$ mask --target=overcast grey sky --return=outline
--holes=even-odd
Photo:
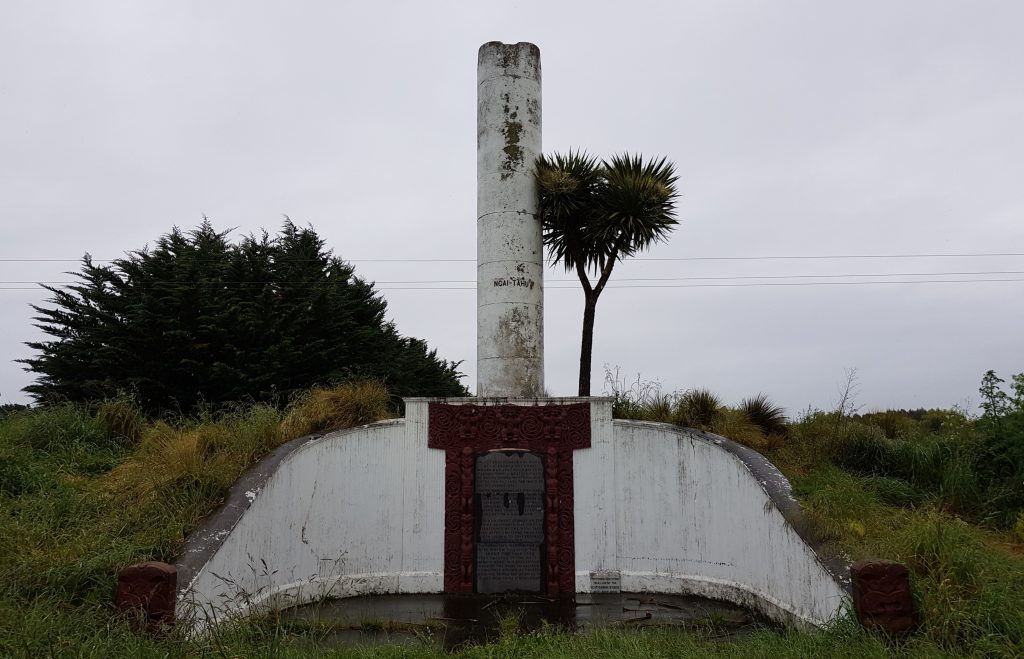
[[[584,147],[601,156],[625,150],[668,156],[680,170],[680,225],[670,240],[645,256],[663,259],[746,256],[1024,253],[1024,4],[1017,2],[870,1],[844,2],[317,2],[191,1],[51,2],[4,0],[0,13],[0,288],[31,287],[7,282],[61,281],[84,252],[105,260],[150,243],[175,225],[191,229],[207,214],[217,228],[237,227],[236,235],[279,227],[283,215],[312,226],[363,276],[375,281],[476,280],[474,263],[372,263],[362,259],[475,258],[475,89],[477,47],[488,40],[532,41],[542,49],[544,150]],[[762,390],[791,411],[831,406],[846,368],[857,368],[863,407],[936,407],[975,401],[983,371],[1024,372],[1024,281],[856,285],[716,286],[720,284],[987,279],[1024,279],[1024,256],[1000,257],[759,260],[639,260],[618,265],[612,285],[672,284],[677,287],[607,289],[598,306],[594,357],[596,390],[606,363],[628,379],[659,380],[666,391],[706,385],[731,403]],[[425,339],[446,358],[463,361],[471,388],[475,382],[475,293],[471,290],[385,290],[391,315],[402,332]],[[566,274],[551,271],[546,296],[547,387],[553,395],[575,394],[582,295]],[[23,402],[30,377],[13,360],[30,354],[22,342],[37,338],[29,306],[48,297],[38,290],[0,290],[0,402]],[[625,279],[889,274],[893,277],[629,282]],[[13,262],[8,259],[69,259],[65,262]]]

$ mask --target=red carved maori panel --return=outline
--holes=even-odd
[[[444,586],[445,592],[472,592],[474,588],[475,527],[474,522],[474,471],[476,454],[497,449],[521,449],[533,451],[544,457],[545,497],[546,589],[548,594],[572,594],[575,589],[573,450],[590,447],[590,408],[588,403],[535,406],[503,405],[453,405],[429,403],[428,447],[446,450],[445,485]]]
[[[897,636],[904,635],[911,632],[919,626],[920,620],[912,597],[908,570],[906,566],[893,561],[881,559],[865,559],[854,563],[851,567],[851,574],[854,606],[858,620],[864,627]]]
[[[175,566],[160,562],[145,562],[123,568],[118,572],[115,602],[118,610],[133,612],[137,615],[132,618],[132,624],[143,626],[148,631],[157,632],[173,624],[176,603],[177,571]]]

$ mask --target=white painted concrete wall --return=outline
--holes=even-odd
[[[427,449],[425,418],[384,422],[331,434],[307,444],[286,458],[260,491],[250,492],[251,504],[232,529],[221,531],[227,537],[216,552],[179,595],[179,618],[194,618],[196,630],[204,627],[210,620],[315,600],[324,596],[341,597],[372,593],[439,592],[443,587],[443,492],[444,452]]]
[[[541,153],[541,73],[539,49],[534,44],[489,42],[480,47],[478,59],[477,226],[477,252],[478,272],[477,395],[533,398],[543,396],[543,249],[533,162]]]
[[[786,521],[758,479],[741,459],[715,442],[670,425],[610,420],[610,408],[597,425],[590,450],[577,451],[574,458],[577,592],[590,592],[591,571],[619,572],[623,592],[654,592],[695,594],[739,603],[779,621],[822,624],[832,620],[848,598],[843,588],[828,571],[815,553]]]
[[[260,487],[247,492],[241,515],[210,542],[189,543],[214,547],[206,562],[180,588],[179,619],[195,618],[195,629],[202,629],[210,620],[319,599],[378,593],[440,592],[443,587],[444,451],[427,448],[427,399],[407,399],[406,418],[334,433],[302,445],[286,456]],[[591,591],[591,572],[619,573],[624,592],[691,593],[740,603],[783,622],[827,623],[846,600],[845,593],[782,515],[746,463],[717,442],[668,425],[611,421],[611,401],[591,398],[592,447],[574,452],[576,582],[579,593]],[[450,403],[558,404],[589,400],[567,398],[532,401],[457,399]]]

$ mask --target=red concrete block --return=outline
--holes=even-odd
[[[175,566],[160,562],[144,562],[124,568],[118,574],[116,598],[115,603],[119,610],[136,612],[148,631],[155,631],[172,623],[175,610],[177,579],[177,570]]]
[[[902,564],[892,561],[880,559],[868,559],[855,562],[851,569],[854,608],[859,622],[866,628],[884,632],[896,636],[906,635],[919,626],[919,616],[914,604],[911,592],[908,569]]]

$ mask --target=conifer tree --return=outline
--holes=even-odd
[[[53,294],[48,306],[35,306],[37,326],[51,339],[27,344],[39,354],[22,362],[39,377],[26,390],[40,400],[91,401],[129,392],[148,412],[182,411],[234,401],[286,402],[294,393],[314,385],[365,377],[382,379],[396,397],[466,395],[455,363],[442,359],[421,340],[401,336],[386,316],[386,301],[345,262],[331,254],[315,231],[286,221],[279,236],[250,236],[233,245],[207,221],[188,233],[175,228],[150,247],[134,251],[106,266],[85,256],[76,284],[63,288],[45,286]]]

